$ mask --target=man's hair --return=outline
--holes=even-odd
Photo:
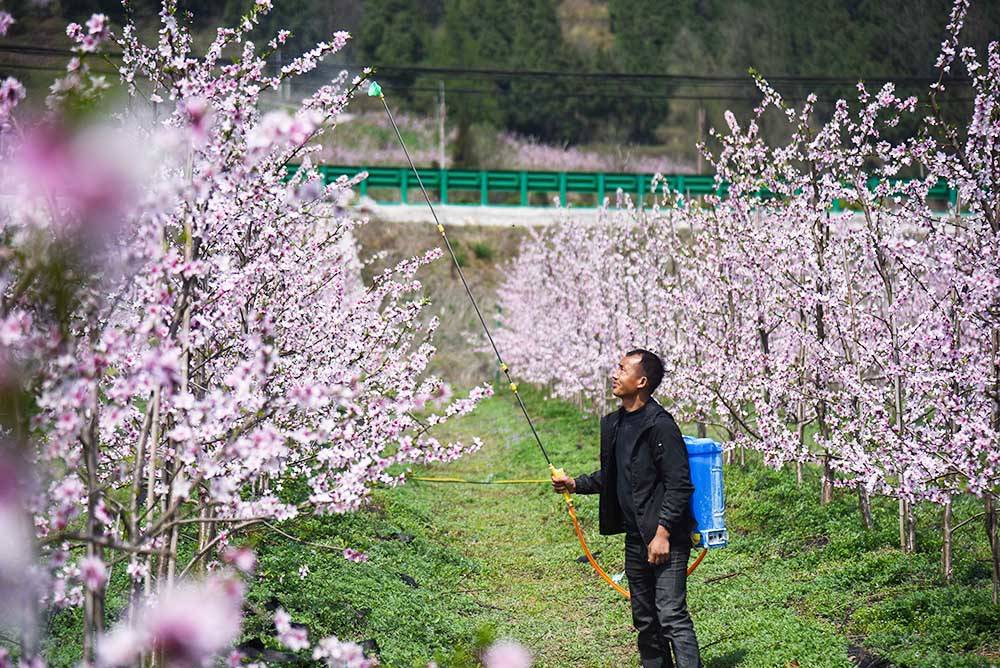
[[[636,349],[628,352],[625,357],[639,356],[643,372],[648,381],[648,388],[651,396],[656,391],[662,380],[664,373],[664,366],[661,358],[654,353],[644,349]]]

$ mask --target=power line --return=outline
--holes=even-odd
[[[67,73],[66,68],[52,65],[38,65],[10,63],[0,63],[0,71],[13,70],[37,71],[50,72]],[[119,75],[119,72],[115,70],[90,68],[89,72],[92,74]]]
[[[725,102],[754,101],[758,99],[756,87],[746,95],[731,95],[684,93],[642,93],[619,89],[613,90],[594,89],[582,92],[577,90],[564,93],[531,93],[500,89],[450,87],[447,93],[465,96],[495,96],[529,95],[534,99],[623,99],[627,100],[640,99],[666,101],[674,100],[683,101],[721,101]],[[66,73],[65,68],[51,65],[38,65],[14,63],[0,63],[0,71],[14,70]],[[387,84],[383,87],[388,91],[426,95],[439,95],[439,89],[434,87],[410,86],[400,86]],[[974,100],[967,97],[946,97],[939,99],[939,103],[966,103]],[[805,101],[805,97],[784,95],[782,99],[791,103],[799,103]],[[91,69],[92,74],[117,75],[117,71],[104,69]],[[296,83],[298,88],[306,87],[300,81]]]
[[[685,94],[662,93],[664,94],[637,93],[618,90],[620,91],[594,91],[541,94],[529,93],[533,99],[597,98],[647,99],[656,100],[724,101],[749,101],[759,99],[759,96],[751,95]],[[469,88],[453,88],[446,88],[448,94],[491,96],[529,95],[528,93],[506,90]],[[420,87],[392,86],[387,84],[383,86],[384,90],[407,93],[411,92],[438,95],[439,89],[431,87]],[[943,98],[938,102],[971,102],[973,98]],[[805,101],[806,97],[782,96],[783,101],[795,103]]]
[[[0,43],[0,52],[14,53],[16,54],[61,57],[71,57],[81,55],[69,49],[33,45]],[[102,52],[102,55],[108,55],[118,58],[122,57],[122,54],[118,52],[112,52],[106,53]]]
[[[398,75],[423,74],[441,77],[486,77],[504,79],[587,79],[623,81],[659,81],[677,84],[706,85],[754,85],[748,75],[716,75],[670,74],[650,72],[599,72],[484,68],[407,65],[374,65],[374,69],[381,75]],[[938,79],[927,77],[893,77],[883,76],[861,77],[840,77],[779,74],[765,77],[771,84],[796,84],[816,86],[852,86],[861,81],[876,83],[895,83],[901,85],[929,85]],[[80,54],[68,49],[22,44],[0,44],[0,52],[34,56],[57,56],[72,57]],[[946,83],[952,85],[966,85],[970,83],[969,78],[956,77],[947,79]],[[355,63],[344,63],[339,66],[345,69],[362,69],[363,65]],[[123,55],[119,52],[106,52],[101,55],[118,58]]]
[[[393,72],[461,76],[488,76],[502,78],[539,78],[543,79],[562,78],[603,79],[648,81],[658,81],[693,84],[737,83],[745,85],[753,83],[748,75],[706,75],[610,72],[555,71],[539,70],[511,70],[449,67],[401,66],[384,65],[375,67],[378,74],[384,74]],[[921,77],[836,77],[793,75],[775,75],[763,77],[770,83],[799,83],[809,85],[854,85],[861,81],[921,85],[929,85],[936,82],[937,78]],[[968,84],[971,80],[957,77],[945,80],[952,84]]]

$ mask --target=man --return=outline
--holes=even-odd
[[[627,352],[612,375],[612,393],[621,400],[621,408],[601,419],[600,471],[575,478],[562,477],[552,480],[556,493],[599,494],[600,533],[605,535],[625,533],[625,560],[634,624],[638,632],[638,648],[643,668],[672,668],[671,648],[678,668],[701,668],[695,630],[686,605],[686,569],[692,546],[691,535],[695,523],[688,503],[693,492],[686,449],[680,430],[672,416],[651,397],[663,378],[663,363],[655,353],[640,349]]]

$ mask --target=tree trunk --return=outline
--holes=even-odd
[[[998,527],[997,503],[993,495],[988,493],[985,502],[985,527],[990,548],[992,585],[992,603],[1000,606],[1000,531]]]
[[[858,494],[859,508],[864,528],[870,532],[873,527],[873,523],[870,500],[868,493],[863,484],[858,484],[856,488]]]
[[[997,502],[989,490],[986,495],[986,529],[990,545],[991,557],[992,591],[992,601],[994,605],[1000,604],[1000,537],[998,533]],[[1000,430],[1000,328],[994,327],[991,333],[991,354],[993,366],[993,409],[992,414],[994,430]]]
[[[86,536],[88,540],[86,547],[87,557],[104,560],[103,549],[97,540],[103,535],[103,529],[97,517],[97,506],[101,496],[98,468],[99,463],[98,448],[99,434],[97,424],[99,414],[98,401],[94,396],[91,420],[86,435],[81,437],[84,447],[84,460],[87,479],[87,507]],[[82,651],[83,663],[92,664],[95,659],[95,643],[104,630],[105,600],[105,586],[100,586],[95,591],[86,586],[84,596],[84,633]]]
[[[818,275],[816,281],[816,290],[819,295],[825,295],[826,290],[825,279],[827,274],[825,253],[829,242],[830,232],[829,224],[827,219],[817,221],[817,261]],[[822,392],[827,386],[825,381],[817,370],[814,380],[815,386],[820,394],[817,402],[816,411],[817,422],[820,435],[825,442],[829,437],[829,429],[826,419],[827,406],[826,401],[822,396]],[[829,450],[824,448],[822,459],[821,505],[825,505],[831,502],[833,494],[832,473],[830,464],[831,456]],[[814,314],[817,339],[822,347],[826,340],[825,311],[822,300],[817,300]]]
[[[901,496],[898,500],[898,527],[900,548],[905,552],[907,551],[907,533],[906,529],[907,503]]]
[[[949,584],[953,583],[953,519],[952,504],[950,499],[945,502],[943,510],[943,532],[942,555],[942,571],[945,582]]]
[[[160,427],[159,404],[160,391],[158,387],[153,390],[153,404],[150,431],[149,451],[147,472],[145,505],[146,509],[146,521],[150,523],[153,521],[153,509],[156,503],[155,492],[157,447],[160,436]],[[153,554],[147,555],[146,573],[144,579],[144,594],[149,597],[152,593],[154,568],[159,566]]]
[[[914,553],[916,549],[915,526],[915,518],[913,514],[912,506],[910,502],[900,497],[899,502],[899,517],[898,521],[899,527],[900,547],[904,553]]]
[[[832,469],[830,464],[831,458],[829,451],[825,450],[821,458],[822,462],[821,497],[821,505],[829,504],[833,498],[833,484]]]
[[[796,415],[797,423],[797,435],[800,448],[800,452],[805,450],[805,403],[800,400],[797,403]],[[803,463],[800,458],[795,461],[796,477],[796,481],[799,486],[803,485],[804,479]]]

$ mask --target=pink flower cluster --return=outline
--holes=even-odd
[[[312,657],[315,660],[321,660],[330,668],[371,668],[379,664],[376,660],[365,658],[362,646],[355,643],[341,641],[332,636],[320,640],[315,646]]]
[[[349,548],[345,548],[343,551],[344,558],[355,563],[363,563],[368,561],[368,555],[362,552]]]
[[[82,53],[94,53],[105,42],[111,37],[107,16],[103,14],[93,14],[83,27],[76,23],[71,23],[67,26],[66,34],[77,46],[77,50]]]
[[[10,121],[13,110],[26,95],[24,87],[15,77],[6,77],[0,84],[0,138],[11,129]],[[4,37],[15,21],[11,14],[5,11],[0,11],[0,37]]]
[[[621,148],[615,153],[600,152],[573,147],[544,144],[531,137],[523,137],[515,134],[505,133],[499,136],[500,149],[496,154],[500,160],[496,168],[553,171],[596,171],[630,173],[669,174],[694,172],[694,167],[666,156],[657,157],[638,155],[628,148]]]
[[[508,640],[503,640],[490,645],[483,654],[482,660],[484,668],[531,668],[533,662],[531,654],[524,646],[516,642]]]
[[[278,639],[281,644],[293,651],[297,651],[309,648],[307,629],[299,626],[293,626],[291,622],[291,616],[280,607],[276,612],[274,618],[275,627],[278,634]]]
[[[122,622],[99,641],[97,649],[97,662],[99,666],[132,666],[143,653],[162,652],[165,664],[174,668],[194,668],[202,665],[228,648],[238,636],[242,620],[241,608],[244,595],[244,585],[238,580],[217,576],[200,583],[188,582],[162,591],[159,595],[136,606],[134,619]]]

